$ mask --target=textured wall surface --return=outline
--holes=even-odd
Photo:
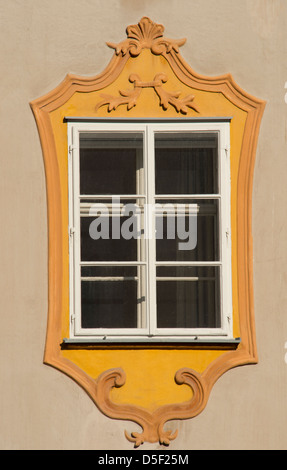
[[[0,449],[131,449],[124,436],[124,429],[135,430],[135,425],[111,420],[102,415],[78,385],[61,373],[43,364],[47,313],[47,223],[44,167],[38,134],[29,102],[51,90],[61,82],[67,73],[95,75],[101,72],[109,62],[112,52],[104,42],[120,42],[125,36],[125,26],[138,22],[144,15],[164,25],[166,38],[188,38],[180,53],[196,72],[210,76],[230,72],[242,89],[267,102],[260,133],[254,176],[253,210],[254,274],[254,293],[259,365],[247,366],[229,371],[216,383],[205,411],[194,420],[172,423],[171,428],[179,428],[180,437],[170,445],[170,449],[286,449],[287,387],[287,364],[285,360],[287,337],[287,157],[287,106],[285,99],[287,76],[287,4],[285,0],[143,0],[139,2],[128,0],[9,0],[0,0],[0,46],[1,68],[0,93],[0,212],[1,216],[0,241],[0,318]],[[146,445],[140,449],[160,449],[159,445]]]

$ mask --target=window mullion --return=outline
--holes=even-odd
[[[147,203],[145,213],[145,234],[148,248],[147,250],[148,272],[148,321],[149,335],[154,335],[156,328],[156,268],[155,264],[156,258],[155,222],[153,209],[155,202],[155,166],[154,131],[152,126],[147,126],[146,129],[146,185]]]

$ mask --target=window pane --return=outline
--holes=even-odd
[[[156,223],[156,257],[157,261],[220,261],[218,227],[219,205],[219,200],[192,200],[156,200],[162,210],[157,210]]]
[[[219,305],[220,291],[220,267],[186,267],[179,266],[175,267],[157,267],[157,328],[213,328],[220,327],[220,309]]]
[[[81,287],[82,315],[82,328],[132,328],[143,327],[145,323],[144,311],[145,295],[145,284],[144,267],[138,266],[110,266],[108,267],[91,266],[82,268]]]
[[[218,137],[216,133],[158,133],[155,138],[155,178],[156,194],[213,194],[218,193]]]
[[[142,171],[143,163],[143,138],[142,134],[137,133],[83,133],[80,138],[80,192],[82,195],[105,194],[139,194],[138,174]]]
[[[143,208],[144,210],[143,198],[136,199],[106,198],[100,200],[96,199],[92,200],[87,198],[81,198],[81,261],[143,261],[145,257],[145,244],[143,238],[143,225],[144,221]]]
[[[137,261],[137,240],[133,239],[127,240],[121,236],[117,239],[112,239],[112,222],[111,218],[107,220],[107,225],[109,232],[108,238],[103,238],[93,239],[90,234],[92,225],[94,223],[99,219],[92,217],[81,218],[81,261]],[[114,223],[119,225],[128,219],[127,218],[114,218]]]
[[[136,282],[132,281],[110,281],[90,282],[82,281],[82,328],[137,328],[137,287]]]

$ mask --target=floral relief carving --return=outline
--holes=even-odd
[[[125,55],[128,53],[132,56],[138,56],[144,48],[149,48],[154,54],[158,55],[171,52],[172,50],[177,53],[179,52],[179,47],[183,45],[186,41],[186,38],[178,40],[168,39],[163,37],[164,28],[163,25],[155,23],[147,17],[143,17],[137,25],[131,25],[126,28],[127,38],[118,44],[108,42],[107,45],[115,50],[116,55],[120,54]]]
[[[133,74],[129,77],[129,81],[134,84],[134,89],[131,90],[119,91],[120,96],[115,97],[108,94],[100,94],[103,100],[97,104],[96,111],[102,106],[108,105],[108,112],[116,109],[119,105],[127,105],[127,109],[129,110],[135,106],[143,88],[154,88],[154,89],[160,100],[160,105],[165,111],[170,104],[175,108],[178,113],[187,114],[189,108],[193,109],[194,111],[199,112],[195,104],[193,103],[194,99],[194,95],[188,95],[183,98],[179,98],[181,92],[170,92],[165,90],[162,85],[167,82],[168,78],[163,72],[154,77],[153,81],[147,82],[143,82],[137,74]]]

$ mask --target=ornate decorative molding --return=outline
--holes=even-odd
[[[183,98],[179,98],[181,92],[168,92],[161,86],[168,81],[168,77],[163,72],[154,77],[153,81],[147,82],[143,82],[137,74],[130,74],[129,81],[134,84],[134,89],[132,90],[119,91],[120,96],[116,97],[106,94],[100,94],[103,100],[97,104],[96,111],[102,106],[108,105],[108,112],[116,109],[119,105],[127,105],[127,109],[129,110],[135,106],[143,88],[154,88],[160,100],[160,105],[165,111],[170,104],[175,108],[178,113],[186,114],[190,108],[199,113],[197,106],[193,104],[194,97],[193,95],[189,95]]]
[[[206,399],[205,392],[206,387],[202,378],[195,370],[183,368],[176,372],[175,377],[175,382],[179,385],[187,384],[192,390],[193,396],[189,401],[179,404],[175,404],[165,405],[158,408],[152,413],[142,408],[127,404],[123,405],[116,404],[110,400],[110,393],[113,387],[121,387],[125,384],[126,378],[124,371],[119,368],[106,371],[100,375],[96,382],[96,388],[97,402],[102,412],[113,419],[121,419],[135,422],[141,426],[143,431],[141,433],[133,432],[129,435],[125,430],[125,437],[137,447],[146,442],[154,443],[157,442],[164,445],[169,445],[171,441],[177,437],[178,431],[173,432],[169,430],[163,430],[165,423],[171,420],[192,418],[201,412],[205,404]]]
[[[163,37],[164,28],[163,25],[155,23],[147,17],[143,17],[137,25],[131,25],[126,28],[127,38],[118,44],[108,42],[107,45],[115,50],[115,53],[125,55],[128,53],[134,57],[139,55],[144,48],[149,48],[154,54],[159,55],[165,52],[170,53],[173,49],[177,54],[179,51],[179,47],[183,45],[186,41],[186,39],[175,40],[169,39]]]

